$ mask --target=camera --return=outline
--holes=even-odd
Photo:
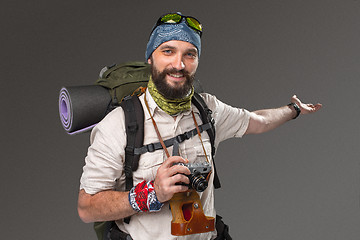
[[[191,173],[190,175],[186,175],[189,179],[191,184],[187,184],[181,183],[179,184],[185,185],[189,187],[189,189],[193,189],[197,191],[198,192],[202,192],[207,188],[208,184],[207,178],[208,176],[211,172],[211,165],[207,162],[202,162],[200,163],[191,163],[185,164],[181,163],[177,163],[177,165],[180,165],[188,167]]]

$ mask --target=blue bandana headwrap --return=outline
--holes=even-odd
[[[149,39],[145,55],[147,61],[150,57],[154,50],[158,48],[162,43],[173,40],[176,40],[188,42],[192,44],[197,48],[198,52],[198,56],[200,57],[201,49],[201,42],[200,35],[186,24],[184,20],[178,24],[163,24],[156,27],[152,33]]]

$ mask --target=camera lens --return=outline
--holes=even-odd
[[[190,186],[191,184],[192,188],[199,192],[203,192],[208,186],[208,183],[205,178],[201,175],[196,175],[191,174],[189,177],[190,181]]]

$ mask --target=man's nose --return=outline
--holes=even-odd
[[[178,70],[182,70],[186,67],[185,66],[182,56],[180,54],[175,56],[172,64],[173,68],[174,68]]]

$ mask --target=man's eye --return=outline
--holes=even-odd
[[[185,55],[191,58],[195,58],[196,56],[196,54],[192,53],[188,53]]]
[[[163,52],[166,54],[170,54],[174,51],[170,50],[164,50]]]

